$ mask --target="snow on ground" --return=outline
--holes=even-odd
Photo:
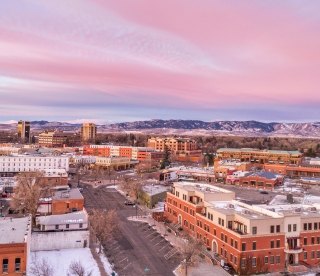
[[[93,257],[89,248],[78,248],[76,249],[68,249],[48,251],[43,251],[31,252],[30,256],[31,256],[30,260],[28,263],[28,271],[27,276],[32,275],[30,269],[34,262],[40,262],[44,259],[51,265],[54,270],[54,276],[67,276],[68,274],[69,267],[72,262],[76,262],[80,261],[82,265],[83,265],[87,272],[92,272],[92,275],[101,275],[97,264]]]
[[[112,275],[112,272],[114,272],[113,268],[112,267],[112,266],[109,261],[105,255],[106,254],[101,253],[99,254],[98,254],[103,265],[105,270],[108,275]],[[99,252],[99,248],[96,248],[96,252],[98,253]],[[116,273],[115,271],[115,275],[119,275]]]

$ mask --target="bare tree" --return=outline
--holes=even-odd
[[[190,236],[186,236],[185,242],[184,243],[180,249],[182,256],[184,260],[185,274],[187,276],[188,274],[188,270],[189,266],[193,265],[199,259],[198,257],[202,250],[203,246],[202,242],[201,241]]]
[[[102,249],[102,244],[111,238],[113,234],[117,228],[118,224],[118,218],[116,213],[113,209],[108,211],[93,209],[89,217],[90,224],[90,228],[92,233],[96,238],[99,243],[99,253],[101,253]]]
[[[42,258],[43,259],[33,261],[30,268],[30,271],[33,276],[53,276],[54,274],[54,270],[52,266],[50,265],[46,259]]]
[[[88,165],[84,159],[81,159],[76,165],[76,172],[75,172],[77,179],[77,183],[78,187],[80,185],[80,181],[87,175],[88,169]]]
[[[24,212],[32,216],[32,221],[34,227],[35,224],[35,218],[37,211],[40,197],[46,197],[50,195],[50,188],[48,184],[45,180],[43,174],[39,172],[31,172],[29,173],[22,173],[18,176],[17,181],[18,183],[15,189],[13,199],[13,208],[21,212]]]
[[[121,183],[121,189],[126,192],[129,196],[133,198],[135,202],[137,202],[143,186],[143,180],[139,178],[139,179],[128,176],[124,176]]]
[[[81,276],[91,276],[92,274],[92,272],[86,271],[86,270],[80,261],[74,261],[70,264],[69,268],[68,275]]]

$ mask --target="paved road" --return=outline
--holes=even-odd
[[[83,193],[85,200],[85,205],[87,209],[96,208],[107,210],[114,209],[117,213],[120,221],[119,230],[116,234],[114,241],[109,243],[105,246],[107,249],[107,257],[116,265],[115,270],[121,275],[163,275],[167,276],[174,275],[172,271],[179,263],[181,259],[175,258],[167,260],[164,257],[166,252],[159,252],[159,250],[151,240],[151,239],[146,236],[142,230],[141,224],[136,222],[128,221],[127,217],[132,216],[136,214],[136,210],[134,207],[124,205],[125,198],[114,189],[102,187],[96,188],[86,185],[84,188]],[[141,210],[137,213],[141,214]]]

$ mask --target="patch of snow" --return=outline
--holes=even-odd
[[[89,248],[78,248],[76,249],[69,249],[46,251],[39,251],[30,253],[30,258],[28,264],[27,275],[32,275],[30,270],[34,262],[39,262],[43,259],[47,261],[52,267],[54,271],[54,276],[68,275],[69,266],[73,262],[77,262],[79,261],[88,272],[92,272],[92,275],[101,275],[97,264],[93,257]]]

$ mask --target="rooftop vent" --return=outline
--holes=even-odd
[[[312,211],[313,213],[317,212],[317,211],[316,207],[312,207],[309,209],[311,213]]]
[[[287,201],[291,204],[295,203],[294,202],[293,195],[291,194],[287,194]]]
[[[294,211],[297,213],[301,213],[302,209],[300,208],[296,208]]]
[[[244,210],[243,213],[246,214],[250,215],[252,213],[248,210]]]
[[[232,204],[230,204],[229,203],[228,208],[233,209],[236,207]]]

